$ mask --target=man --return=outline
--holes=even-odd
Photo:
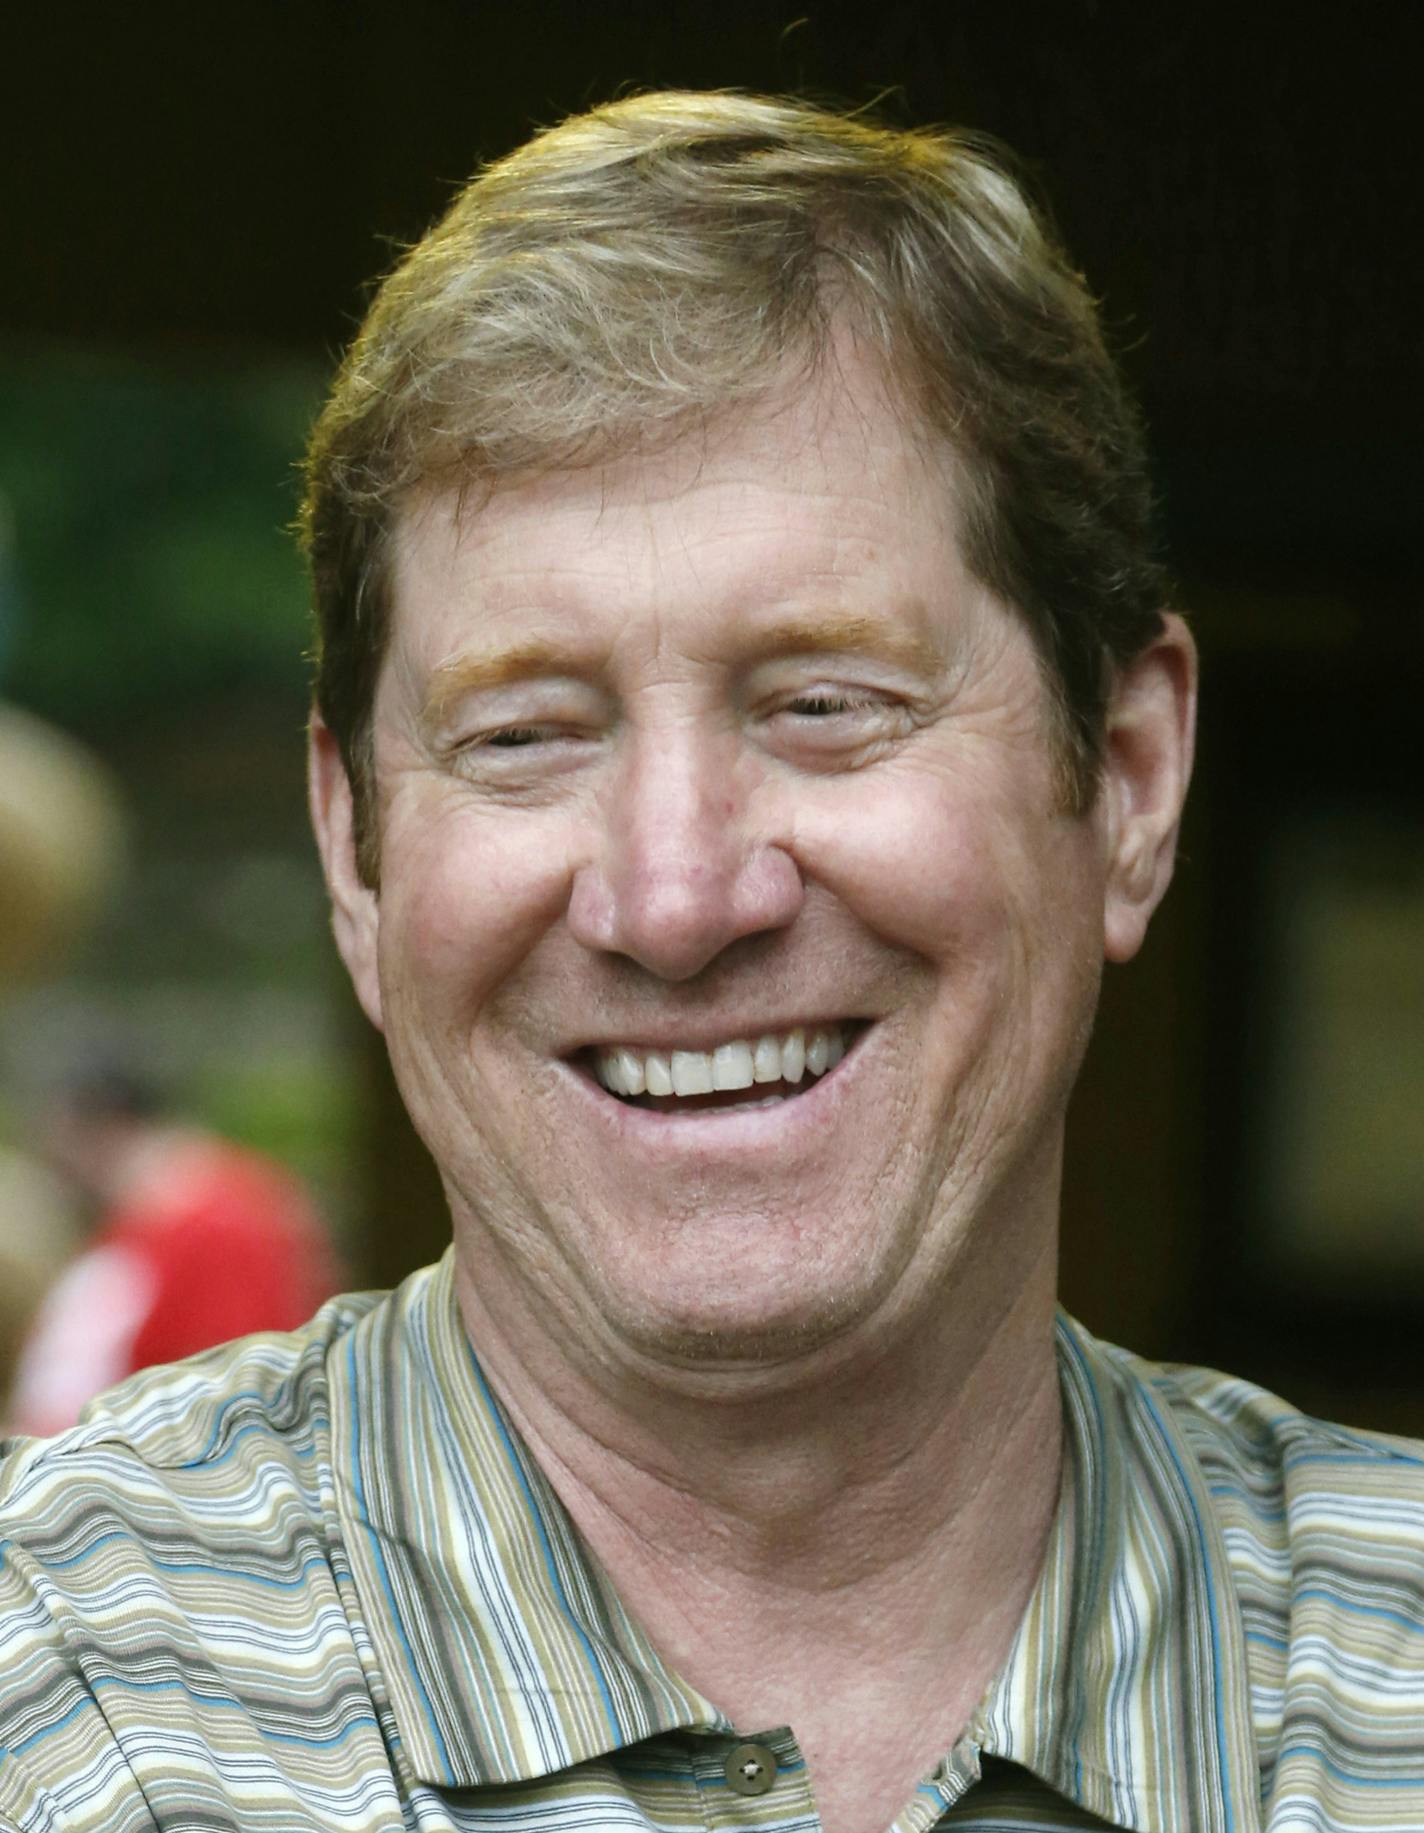
[[[1195,659],[1148,554],[1141,450],[1083,290],[999,168],[972,144],[740,97],[640,97],[565,124],[483,174],[383,286],[313,439],[306,523],[322,635],[311,797],[341,951],[444,1178],[455,1230],[451,1255],[386,1299],[335,1302],[307,1330],[138,1378],[66,1438],[17,1451],[0,1511],[5,1534],[0,1818],[41,1828],[725,1828],[1134,1827],[1152,1832],[1424,1825],[1424,1469],[1409,1449],[1315,1425],[1239,1382],[1144,1367],[1053,1315],[1062,1114],[1090,1025],[1101,960],[1130,957],[1167,882],[1190,758]]]

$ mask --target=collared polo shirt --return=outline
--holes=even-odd
[[[60,1439],[19,1443],[0,1467],[0,1828],[25,1833],[454,1833],[802,1833],[818,1826],[811,1785],[791,1727],[736,1725],[664,1664],[597,1564],[483,1378],[456,1311],[449,1258],[387,1295],[334,1300],[300,1333],[261,1337],[132,1379]],[[1063,1489],[1044,1564],[1007,1662],[958,1740],[902,1807],[894,1830],[1121,1827],[1144,1833],[1267,1833],[1424,1828],[1424,1463],[1419,1446],[1315,1423],[1247,1384],[1204,1372],[1147,1366],[1062,1319],[1057,1340],[1066,1429]]]

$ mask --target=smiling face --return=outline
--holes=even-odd
[[[1151,896],[1127,883],[1138,795],[1108,749],[1108,787],[1089,816],[1065,813],[1039,661],[1023,622],[968,575],[958,552],[947,473],[905,431],[873,377],[851,369],[845,386],[792,398],[653,454],[509,484],[461,516],[450,498],[428,501],[398,531],[392,640],[373,720],[382,860],[379,893],[361,887],[350,859],[350,798],[330,736],[317,732],[313,793],[344,952],[367,1012],[384,1028],[402,1095],[445,1177],[466,1310],[519,1321],[527,1352],[652,1364],[772,1360],[919,1324],[988,1252],[1008,1285],[1051,1263],[1063,1108],[1090,1024],[1103,948],[1129,954],[1164,877],[1159,837]]]

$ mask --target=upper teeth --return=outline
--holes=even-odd
[[[838,1025],[806,1031],[800,1027],[783,1034],[767,1034],[755,1039],[738,1039],[723,1043],[711,1051],[639,1051],[625,1047],[597,1050],[593,1068],[600,1083],[612,1093],[628,1096],[643,1094],[689,1096],[776,1082],[799,1083],[806,1072],[818,1076],[835,1066],[844,1054],[842,1028]]]

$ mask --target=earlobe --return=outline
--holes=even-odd
[[[1106,858],[1104,949],[1109,961],[1129,960],[1141,946],[1150,918],[1171,880],[1182,808],[1192,767],[1196,707],[1197,663],[1195,644],[1183,620],[1175,614],[1164,614],[1162,630],[1150,645],[1119,670],[1107,709],[1102,793]]]
[[[308,745],[308,792],[311,817],[332,907],[333,934],[364,1012],[379,1029],[382,1023],[378,962],[379,900],[377,891],[362,881],[356,862],[354,810],[352,789],[338,743],[315,709],[310,718]]]

